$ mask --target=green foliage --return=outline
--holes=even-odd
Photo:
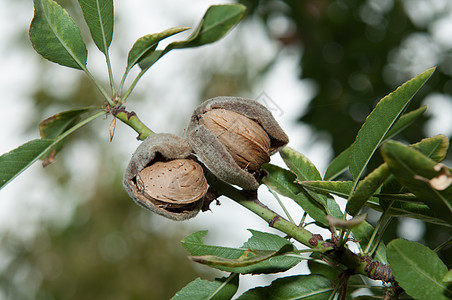
[[[55,143],[51,140],[41,140],[37,139],[28,142],[13,150],[5,154],[0,157],[0,187],[3,187],[16,177],[37,160],[41,156],[48,152]]]
[[[127,60],[126,75],[135,64],[140,63],[143,67],[144,63],[141,63],[143,61],[154,53],[157,46],[160,41],[166,38],[189,29],[188,27],[178,27],[174,28],[171,28],[159,33],[151,34],[142,37],[137,40],[132,47],[129,52]]]
[[[181,49],[201,46],[215,42],[221,38],[236,24],[243,18],[246,9],[243,5],[237,4],[229,4],[227,5],[216,5],[209,7],[198,26],[190,36],[186,40],[173,42],[166,46],[164,50],[156,51],[145,59],[140,62],[140,68],[145,71],[168,52],[174,49]]]
[[[239,278],[238,274],[233,273],[227,278],[218,278],[213,281],[203,280],[198,278],[191,282],[182,289],[171,298],[173,300],[178,300],[190,299],[197,300],[210,299],[214,300],[231,299],[235,294],[238,288]]]
[[[439,162],[445,159],[449,145],[447,137],[441,135],[424,139],[412,145],[406,145],[390,140],[422,116],[427,107],[422,107],[403,114],[414,96],[433,74],[435,68],[431,68],[403,84],[393,92],[381,99],[362,125],[353,143],[330,163],[323,179],[315,165],[304,155],[288,146],[279,152],[288,169],[268,163],[261,168],[266,172],[261,181],[273,192],[294,200],[304,212],[300,224],[295,224],[285,207],[289,220],[272,211],[256,197],[256,193],[241,190],[218,180],[209,183],[218,195],[226,195],[261,218],[271,226],[283,232],[286,237],[250,229],[252,236],[239,248],[203,244],[203,238],[208,231],[195,232],[182,240],[182,245],[189,253],[192,261],[230,273],[229,277],[220,278],[210,281],[197,278],[178,292],[172,299],[231,299],[237,292],[240,274],[267,274],[287,271],[308,258],[311,274],[277,278],[269,286],[252,288],[237,299],[345,299],[359,287],[368,287],[378,296],[397,297],[404,292],[415,299],[448,299],[452,294],[450,272],[437,254],[451,243],[449,239],[434,250],[420,244],[399,239],[387,243],[383,237],[389,222],[396,217],[414,218],[450,229],[452,225],[452,170]],[[70,135],[95,119],[106,114],[111,114],[135,130],[141,139],[153,133],[134,113],[127,112],[123,105],[144,73],[171,50],[202,46],[218,41],[242,19],[246,9],[241,3],[211,6],[188,38],[184,40],[172,42],[162,49],[157,49],[161,41],[189,29],[185,27],[174,27],[138,38],[128,53],[125,70],[118,87],[113,78],[109,53],[114,27],[114,11],[113,0],[80,0],[79,4],[93,40],[99,50],[105,55],[110,86],[107,90],[89,71],[87,65],[87,51],[78,26],[65,10],[53,0],[34,0],[35,13],[30,26],[30,39],[35,50],[47,60],[83,71],[99,90],[107,104],[98,112],[99,107],[84,107],[58,113],[39,123],[40,139],[32,140],[0,157],[0,189],[37,160],[44,159],[44,165],[52,163]],[[313,219],[316,225],[330,230],[331,236],[328,240],[307,230],[306,216]],[[359,214],[363,209],[376,210],[379,214],[376,224],[366,221],[367,213]],[[141,69],[124,93],[126,79],[136,65]],[[380,280],[389,284],[377,289],[366,282],[362,277]],[[380,152],[383,163],[373,169],[370,163]],[[347,199],[345,211],[341,210],[334,196]],[[345,245],[350,242],[356,243],[360,253],[354,253]],[[337,181],[348,170],[354,181]],[[292,238],[303,245],[302,251],[295,246]],[[114,121],[110,128],[110,135],[114,132]],[[309,257],[302,257],[303,252],[311,253]]]
[[[434,67],[415,77],[401,86],[392,93],[382,99],[368,117],[358,133],[350,155],[350,172],[355,181],[358,181],[371,158],[393,125],[406,108],[413,97],[417,92],[425,83],[430,77],[434,71]]]
[[[268,175],[261,181],[266,185],[279,194],[292,199],[297,203],[316,221],[320,224],[326,227],[328,223],[326,219],[327,214],[323,206],[314,200],[304,191],[302,186],[295,183],[296,179],[296,175],[293,173],[280,167],[269,164],[263,166],[263,169],[267,171]]]
[[[333,290],[332,285],[330,280],[320,275],[300,275],[298,276],[286,277],[275,280],[269,286],[252,289],[246,292],[237,299],[243,300],[264,299],[299,299],[318,300],[329,299],[330,295]]]
[[[124,102],[142,75],[152,65],[147,65],[124,95],[117,94],[113,79],[108,51],[112,39],[113,29],[113,1],[91,0],[80,0],[79,2],[92,37],[96,45],[106,55],[111,85],[110,96],[95,78],[91,74],[86,66],[87,60],[87,50],[80,33],[80,29],[64,8],[52,0],[34,0],[35,13],[30,28],[30,39],[35,50],[46,59],[68,67],[83,70],[96,86],[110,105],[104,109],[111,113],[111,107]],[[63,146],[66,137],[103,114],[101,111],[79,123],[78,117],[89,109],[87,107],[60,113],[43,121],[40,125],[41,141],[37,140],[29,142],[10,152],[0,156],[0,188],[2,188],[23,171],[39,159],[46,159],[45,164],[51,163],[55,155]],[[172,43],[165,48],[164,53],[176,48],[196,47],[216,41],[223,37],[243,16],[245,9],[242,5],[226,5],[212,6],[203,17],[198,28],[187,41]],[[156,34],[151,34],[138,39],[130,51],[127,60],[127,67],[120,85],[121,90],[127,75],[131,68],[137,63],[145,64],[146,57],[151,57],[159,41],[187,29],[183,27],[175,27]],[[135,115],[119,111],[114,115],[133,128],[143,137],[152,132]]]
[[[326,171],[324,176],[324,180],[331,180],[335,179],[344,172],[348,169],[350,161],[351,152],[353,148],[353,144],[338,155],[329,165]],[[388,139],[394,136],[402,131],[410,125],[420,117],[421,117],[428,107],[424,106],[405,114],[400,117],[397,121],[391,128],[389,132],[384,136],[383,141]]]
[[[191,260],[203,264],[228,272],[246,274],[257,274],[283,272],[293,267],[299,263],[301,258],[288,255],[296,251],[295,247],[287,240],[273,234],[250,230],[252,237],[239,248],[234,248],[205,245],[201,239],[207,234],[207,231],[199,231],[189,236],[182,241],[182,245],[191,253]]]
[[[66,131],[66,126],[65,122],[60,123],[57,116],[56,120],[56,124],[47,124],[47,126],[45,121],[43,127],[45,135],[54,136],[57,131],[65,130],[64,132],[53,139],[38,139],[30,141],[7,153],[0,156],[0,189],[2,188],[17,176],[39,159],[48,158],[49,153],[56,148],[61,147],[61,142],[69,135],[93,120],[105,114],[101,112],[93,115],[78,123]],[[73,122],[73,118],[71,118],[70,122]],[[65,115],[63,112],[60,117]],[[65,124],[64,128],[60,127]]]
[[[436,187],[427,181],[420,180],[421,177],[430,180],[440,175],[438,170],[435,169],[437,162],[429,158],[418,151],[393,141],[391,141],[382,146],[382,154],[391,171],[400,183],[410,191],[417,196],[417,199],[423,202],[431,208],[437,217],[449,222],[452,222],[452,184],[443,190]]]
[[[36,51],[45,58],[53,62],[69,67],[82,70],[84,69],[87,62],[87,49],[80,33],[80,30],[74,21],[62,7],[52,0],[34,0],[35,13],[30,28],[30,39]]]
[[[447,267],[432,250],[427,247],[417,243],[400,239],[391,241],[388,246],[388,258],[395,277],[403,289],[411,296],[415,299],[450,299],[452,296],[452,288],[442,281],[447,272]]]
[[[106,54],[111,43],[113,34],[114,20],[114,15],[113,0],[79,0],[80,7],[81,7],[86,21],[90,30],[93,39],[95,43],[99,50]]]

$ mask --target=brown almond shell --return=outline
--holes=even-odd
[[[137,175],[143,170],[157,161],[169,161],[179,159],[184,159],[190,157],[192,151],[186,139],[172,134],[161,133],[159,134],[154,134],[145,139],[137,148],[132,157],[126,169],[123,181],[124,188],[132,199],[138,204],[158,214],[174,220],[183,220],[191,218],[197,215],[203,204],[203,195],[201,194],[186,201],[181,201],[179,205],[173,201],[164,201],[150,197],[137,182]],[[207,192],[207,184],[205,189]]]
[[[230,110],[245,116],[256,122],[263,128],[270,138],[270,147],[269,151],[271,155],[277,152],[288,143],[289,139],[267,108],[256,101],[237,97],[217,97],[206,101],[196,108],[190,120],[187,130],[187,138],[188,142],[198,157],[213,174],[220,179],[228,183],[240,186],[245,189],[254,190],[259,187],[259,182],[253,174],[244,169],[239,166],[225,147],[212,132],[205,127],[200,120],[203,114],[214,109],[223,109]]]

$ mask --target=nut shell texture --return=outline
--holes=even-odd
[[[260,125],[252,120],[238,113],[223,109],[215,109],[202,114],[200,122],[206,127],[217,137],[241,168],[251,170],[258,170],[262,164],[270,161],[269,148],[270,150],[270,139],[268,135]]]
[[[191,148],[184,138],[170,134],[153,134],[141,143],[136,150],[131,159],[124,175],[123,184],[130,197],[138,204],[158,214],[174,220],[182,220],[194,217],[199,211],[203,202],[203,197],[207,191],[207,184],[201,165],[189,158],[192,152]]]
[[[192,202],[198,200],[204,196],[208,189],[206,178],[204,177],[202,167],[194,161],[189,159],[177,159],[164,162],[157,162],[145,168],[137,174],[136,179],[138,189],[143,192],[146,197],[166,202],[170,206],[174,204],[178,205]]]
[[[266,144],[265,139],[264,131],[269,139],[268,154],[271,155],[277,152],[288,143],[288,138],[267,108],[256,101],[235,97],[217,97],[206,101],[196,108],[192,116],[187,131],[187,138],[188,142],[198,157],[215,176],[224,181],[231,184],[237,185],[245,189],[253,190],[259,188],[259,183],[256,179],[253,171],[259,169],[261,164],[262,159],[257,159],[256,166],[248,156],[244,160],[247,164],[239,163],[240,159],[233,158],[236,154],[243,157],[243,141],[251,142],[259,144],[257,149]],[[251,121],[260,125],[262,131],[253,125],[252,126],[241,126],[245,123],[239,122],[242,129],[237,128],[230,130],[235,133],[235,138],[244,137],[241,141],[233,144],[226,147],[217,131],[209,129],[205,115],[207,112],[207,119],[216,119],[208,116],[215,110],[217,114],[222,110],[236,113],[244,116]],[[230,136],[225,140],[230,141]],[[219,126],[222,122],[216,122]],[[264,162],[269,161],[265,157]],[[260,137],[257,140],[254,136]],[[253,134],[253,138],[249,137]]]

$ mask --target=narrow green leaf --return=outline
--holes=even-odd
[[[38,159],[42,155],[47,152],[54,143],[54,140],[42,140],[36,139],[28,142],[11,151],[0,156],[0,189],[2,188],[16,177],[26,169]]]
[[[299,181],[314,180],[322,180],[320,174],[313,163],[305,156],[299,152],[289,147],[285,147],[280,150],[280,155],[285,163],[291,171],[295,173]]]
[[[242,19],[246,10],[246,6],[239,4],[226,4],[224,5],[214,5],[209,7],[197,28],[187,40],[178,42],[174,42],[170,48],[183,48],[196,47],[214,42],[220,39],[235,25]]]
[[[203,280],[198,278],[188,284],[173,296],[170,300],[184,300],[188,299],[193,300],[206,300],[204,299],[217,300],[230,299],[234,296],[237,291],[239,282],[239,275],[233,272],[229,277],[217,278],[213,281]]]
[[[224,271],[246,274],[250,274],[273,273],[285,271],[298,264],[301,259],[300,257],[286,256],[284,254],[295,250],[294,246],[287,240],[276,235],[250,230],[253,236],[240,248],[235,248],[205,245],[202,239],[208,231],[203,231],[197,232],[189,236],[182,241],[182,245],[189,251],[192,256],[191,259],[199,263],[205,264]]]
[[[355,216],[372,196],[383,184],[389,177],[391,173],[387,164],[384,163],[374,170],[365,178],[359,182],[355,190],[347,202],[346,210],[350,215]],[[409,146],[416,149],[428,157],[438,162],[439,162],[445,158],[449,144],[447,137],[443,135],[439,135],[434,137],[424,139],[417,143]]]
[[[296,175],[288,170],[282,168],[278,166],[270,164],[265,164],[261,167],[268,172],[268,176],[267,176],[262,179],[262,183],[266,184],[274,190],[279,194],[292,199],[298,194],[302,192],[302,187],[295,183]]]
[[[413,97],[417,92],[430,77],[435,69],[431,68],[410,80],[405,83],[393,92],[382,99],[368,117],[358,133],[350,155],[350,172],[355,181],[359,180],[366,166],[386,135],[410,102]]]
[[[170,43],[164,50],[147,57],[139,62],[140,67],[143,71],[148,69],[154,63],[170,51],[177,48],[179,49],[184,48],[196,47],[215,42],[220,39],[235,25],[242,19],[246,10],[246,7],[240,4],[226,4],[224,5],[218,5],[210,6],[197,27],[187,40]]]
[[[429,158],[418,151],[409,147],[393,141],[388,141],[382,146],[381,151],[385,161],[398,181],[432,209],[435,214],[440,218],[445,220],[452,221],[452,185],[444,190],[438,190],[434,188],[427,182],[419,179],[422,178],[429,180],[437,176],[438,172],[434,168],[438,163]]]
[[[359,182],[355,190],[349,198],[346,206],[346,210],[349,214],[353,216],[357,215],[365,204],[372,196],[383,184],[391,174],[390,170],[387,164],[384,163],[374,170],[369,175]]]
[[[79,3],[82,9],[85,20],[90,30],[91,35],[95,43],[99,50],[106,54],[110,45],[112,40],[114,21],[114,13],[113,0],[79,0]]]
[[[395,278],[401,287],[412,297],[416,299],[429,299],[442,300],[451,299],[452,295],[452,289],[445,284],[442,280],[448,270],[446,266],[431,249],[418,243],[408,241],[401,239],[392,240],[388,245],[387,250],[388,259]]]
[[[293,251],[293,246],[288,244],[281,247],[280,249],[272,251],[266,250],[245,250],[239,258],[224,258],[219,256],[211,255],[193,256],[189,257],[192,261],[203,264],[215,267],[219,267],[219,266],[231,268],[237,268],[251,266],[269,259],[273,257],[287,253]]]
[[[444,135],[439,135],[432,137],[423,139],[419,142],[409,146],[419,151],[427,157],[437,162],[440,162],[445,159],[449,145],[449,139]]]
[[[164,39],[171,36],[189,29],[189,27],[177,27],[173,28],[170,28],[166,30],[159,33],[149,34],[142,37],[137,40],[134,44],[129,52],[127,62],[126,72],[127,74],[135,64],[140,63],[141,68],[143,69],[147,67],[146,62],[148,62],[147,58],[152,56],[159,42]]]
[[[346,171],[349,167],[350,161],[350,157],[353,145],[351,145],[343,151],[335,158],[333,160],[329,165],[326,171],[324,176],[324,180],[328,180],[328,181],[336,179],[337,177]]]
[[[289,198],[297,202],[309,216],[322,225],[328,228],[328,223],[326,219],[327,212],[324,207],[310,197],[301,185],[294,183],[296,176],[295,174],[287,170],[271,164],[266,164],[261,167],[268,172],[268,176],[263,178],[262,182],[281,195]]]
[[[80,120],[80,116],[84,113],[91,109],[97,109],[93,107],[86,107],[84,108],[70,110],[58,113],[42,121],[39,125],[39,130],[41,139],[55,139],[65,131],[71,127]]]
[[[55,2],[51,0],[34,0],[34,17],[31,23],[29,32],[31,41],[34,48],[39,54],[50,61],[69,67],[77,69],[84,69],[87,61],[87,50],[80,33],[80,30],[72,18],[68,15],[67,11]]]
[[[11,151],[0,156],[0,189],[2,188],[35,162],[37,160],[45,155],[67,136],[96,118],[104,114],[104,112],[99,112],[85,119],[60,135],[55,139],[50,139],[42,140],[36,139],[28,142]]]
[[[377,194],[374,196],[380,199],[380,203],[369,200],[365,205],[381,212],[385,211],[388,215],[393,216],[401,216],[415,218],[429,223],[436,224],[444,226],[445,225],[452,226],[452,224],[450,225],[446,224],[444,220],[439,218],[430,207],[422,203],[419,203],[419,199],[415,196],[411,194]]]
[[[255,288],[248,291],[241,295],[237,300],[250,300],[273,299],[298,299],[321,300],[328,300],[334,289],[332,282],[328,279],[320,275],[314,275],[304,275],[285,277],[277,279],[268,286]]]
[[[348,169],[350,161],[350,154],[352,150],[352,145],[345,150],[341,153],[331,162],[326,171],[323,179],[328,181],[336,179],[340,175]],[[425,112],[427,108],[425,105],[401,116],[390,130],[385,136],[383,140],[386,140],[392,137],[402,131],[409,126]]]
[[[391,138],[399,133],[408,127],[412,124],[420,117],[424,114],[428,107],[424,105],[416,109],[402,115],[397,121],[391,128],[387,134],[385,135],[384,140],[390,139]]]
[[[70,110],[58,113],[42,121],[39,125],[39,130],[41,139],[55,139],[69,129],[76,125],[81,119],[81,115],[85,113],[90,110],[98,109],[98,107],[85,107],[85,108]],[[54,161],[54,157],[61,149],[65,142],[65,138],[56,145],[40,158],[45,160],[42,165],[46,166]]]
[[[284,147],[280,152],[281,157],[292,172],[296,174],[297,178],[296,182],[304,181],[309,180],[321,180],[321,176],[314,164],[305,156],[297,151],[289,147]],[[316,201],[325,208],[328,214],[336,216],[337,210],[341,216],[337,215],[338,218],[342,216],[340,209],[338,211],[336,206],[335,206],[331,212],[329,205],[334,205],[334,199],[327,200],[327,196],[311,191],[307,191],[310,197]]]
[[[346,199],[348,198],[353,186],[353,181],[305,181],[300,183],[302,186],[308,189],[327,194],[332,194]]]

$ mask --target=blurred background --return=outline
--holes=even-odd
[[[134,110],[153,131],[182,134],[192,111],[202,100],[221,95],[241,96],[273,104],[270,108],[291,139],[290,146],[305,154],[323,174],[330,160],[351,144],[360,126],[377,101],[408,79],[433,66],[439,66],[433,76],[413,100],[410,110],[426,104],[429,108],[425,116],[396,138],[408,143],[417,142],[423,137],[441,134],[452,136],[452,2],[448,0],[329,0],[307,0],[301,1],[263,0],[259,1],[239,1],[248,7],[246,18],[229,34],[217,43],[199,48],[173,51],[156,64],[143,78],[126,104],[128,111]],[[228,246],[240,246],[250,235],[246,228],[274,232],[265,223],[228,199],[221,199],[221,204],[187,222],[177,223],[152,214],[134,204],[121,187],[122,173],[132,153],[139,143],[133,130],[118,121],[114,139],[110,143],[108,129],[112,117],[104,117],[97,120],[70,137],[55,163],[43,169],[38,162],[0,192],[0,299],[167,299],[196,277],[211,279],[225,274],[190,262],[179,240],[198,230],[210,230],[205,242]],[[33,138],[39,137],[37,126],[40,121],[60,111],[90,105],[103,105],[102,97],[82,72],[47,62],[34,52],[28,38],[28,27],[33,16],[32,0],[0,1],[0,83],[2,110],[0,121],[0,153],[5,153]],[[115,28],[111,52],[115,81],[119,81],[125,66],[128,51],[138,37],[176,26],[195,27],[212,1],[128,1],[115,1]],[[385,241],[400,236],[424,243],[433,248],[448,238],[452,232],[410,219],[392,221]],[[56,1],[66,8],[79,25],[88,47],[88,69],[108,87],[105,60],[90,39],[88,30],[76,1]],[[240,291],[256,285],[268,284],[275,276],[242,276]],[[259,189],[261,200],[278,212],[282,211],[265,187]],[[300,220],[302,211],[290,201],[285,200],[295,220]],[[449,248],[439,254],[451,268],[452,253]],[[287,274],[306,273],[306,265],[302,263]],[[183,33],[161,44],[184,38],[189,34]],[[282,164],[277,154],[271,162]],[[446,164],[451,165],[451,151]],[[318,230],[328,239],[327,232]]]

